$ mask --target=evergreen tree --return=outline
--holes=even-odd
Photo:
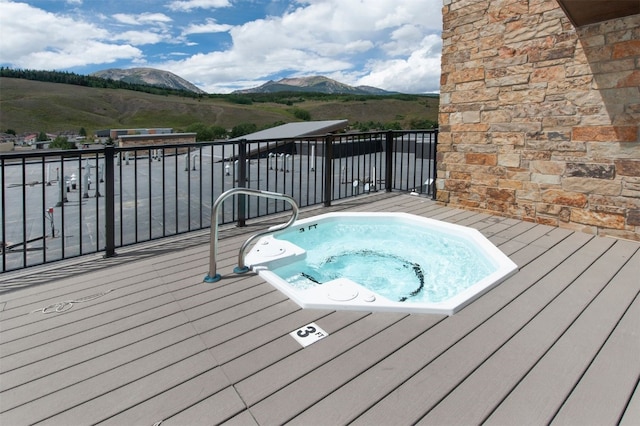
[[[246,135],[257,131],[257,125],[253,123],[243,123],[233,127],[233,128],[230,135],[231,138],[234,138]]]
[[[77,145],[73,142],[69,142],[67,137],[61,136],[57,136],[49,145],[50,150],[51,149],[63,149],[61,150],[77,149]]]

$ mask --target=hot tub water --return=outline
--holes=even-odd
[[[261,239],[247,256],[247,263],[274,285],[304,307],[406,311],[411,312],[440,312],[451,314],[516,271],[517,266],[476,230],[403,213],[339,213],[319,216],[294,223],[292,227]]]

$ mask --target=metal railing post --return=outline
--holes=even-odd
[[[323,202],[325,207],[330,207],[331,205],[333,189],[333,135],[326,135],[324,142],[324,198]]]
[[[433,146],[431,154],[433,159],[433,170],[431,171],[431,175],[433,180],[432,185],[432,199],[437,201],[437,187],[436,183],[437,177],[437,155],[438,133],[438,129],[435,129],[433,136],[435,141],[431,145]]]
[[[115,151],[114,147],[109,145],[105,147],[104,159],[105,173],[105,238],[106,242],[105,253],[105,257],[107,258],[116,256],[115,247],[115,163],[114,159],[115,155]]]
[[[6,236],[6,192],[4,188],[6,188],[5,181],[5,171],[6,171],[4,158],[0,158],[0,183],[2,186],[2,191],[0,195],[0,213],[2,216],[1,223],[1,227],[2,241],[0,241],[0,244],[2,244],[2,272],[5,272],[7,269],[5,244]]]
[[[239,141],[238,168],[238,187],[242,188],[246,188],[246,158],[247,160],[246,148],[247,144],[245,139]],[[247,214],[246,209],[246,194],[237,194],[238,220],[237,227],[245,227]]]
[[[392,192],[393,182],[393,174],[394,170],[393,163],[393,148],[394,144],[393,131],[389,131],[386,133],[385,148],[385,192]]]

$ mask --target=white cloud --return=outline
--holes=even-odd
[[[227,7],[231,6],[231,3],[227,0],[175,0],[166,5],[170,10],[177,11],[183,11],[188,12],[194,9],[211,9]]]
[[[39,51],[19,58],[16,62],[19,67],[42,70],[45,69],[63,69],[78,66],[83,66],[89,63],[108,63],[123,58],[135,59],[142,53],[137,49],[133,47],[125,45],[108,45],[96,42],[88,42],[77,45],[71,45],[63,50],[51,51]]]
[[[225,24],[219,24],[213,19],[206,19],[205,24],[191,24],[182,31],[182,35],[215,33],[224,32],[231,30],[233,26]]]
[[[164,41],[171,37],[168,35],[164,35],[151,31],[125,31],[114,35],[114,40],[123,41],[130,44],[135,46],[139,46],[151,44],[155,44]]]
[[[249,10],[257,11],[255,0],[196,0],[134,2],[136,7],[124,7],[118,2],[83,2],[79,0],[66,0],[71,6],[54,13],[8,0],[0,0],[0,64],[33,69],[65,69],[76,67],[115,64],[120,67],[143,65],[170,71],[196,84],[206,91],[220,93],[259,85],[268,80],[291,76],[325,75],[351,85],[371,85],[385,89],[416,93],[438,90],[439,85],[441,38],[441,0],[274,0],[261,8],[269,11],[270,15],[253,18],[242,24],[232,25],[224,16],[237,16]],[[14,16],[29,16],[17,21]]]
[[[109,32],[90,23],[79,21],[67,16],[49,13],[22,3],[0,2],[0,63],[7,63],[20,68],[39,69],[62,69],[94,63],[108,63],[123,59],[133,59],[143,55],[140,50],[128,44],[118,45],[111,42]],[[30,17],[26,19],[15,20],[16,16]]]
[[[160,13],[144,13],[136,15],[130,14],[117,13],[112,16],[117,21],[124,24],[133,25],[151,25],[155,24],[168,23],[172,21],[170,17],[164,14]]]
[[[118,13],[111,16],[116,23],[123,24],[119,27],[124,28],[128,26],[137,28],[144,27],[144,29],[126,30],[115,31],[112,37],[112,41],[121,41],[135,46],[152,45],[164,42],[167,43],[179,43],[185,40],[175,37],[169,24],[173,21],[171,17],[161,13],[122,14]]]
[[[440,0],[302,0],[291,6],[285,14],[252,21],[228,30],[233,42],[228,50],[200,54],[181,61],[173,61],[158,65],[200,85],[205,90],[211,92],[227,92],[237,89],[242,78],[248,84],[242,88],[258,86],[262,82],[285,74],[306,75],[319,74],[342,77],[340,81],[350,84],[370,85],[387,89],[416,93],[434,91],[439,89],[441,30]]]
[[[441,38],[433,35],[424,38],[419,49],[415,50],[405,59],[378,60],[372,61],[367,65],[368,74],[358,79],[357,84],[378,87],[383,87],[387,90],[414,93],[438,92],[439,90]]]
[[[401,56],[409,54],[419,45],[424,36],[424,33],[420,27],[412,24],[407,24],[400,27],[391,32],[389,41],[380,45],[389,56]]]

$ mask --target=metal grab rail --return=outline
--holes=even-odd
[[[269,229],[250,236],[241,247],[238,257],[238,265],[234,270],[235,273],[245,273],[250,269],[244,265],[244,253],[246,249],[253,240],[261,236],[269,234],[286,228],[292,225],[297,218],[299,209],[296,201],[291,197],[287,195],[274,192],[245,188],[233,188],[221,194],[215,201],[212,209],[211,224],[210,256],[209,271],[205,277],[203,282],[212,283],[216,282],[221,279],[221,275],[217,273],[217,262],[218,228],[218,210],[224,201],[231,196],[238,194],[251,195],[279,200],[287,201],[291,204],[293,213],[291,217],[287,223],[273,227]]]

